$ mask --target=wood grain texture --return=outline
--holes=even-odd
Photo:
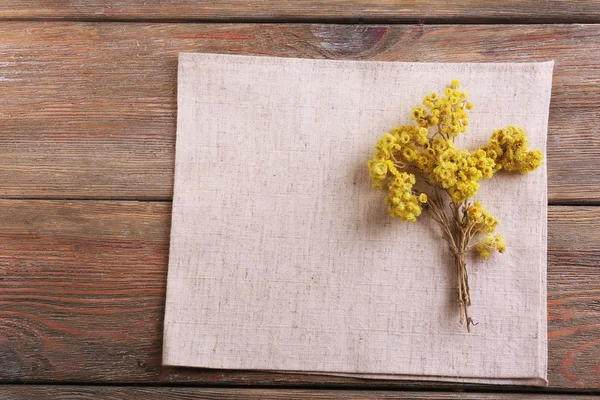
[[[296,374],[281,374],[256,371],[231,371],[161,367],[162,327],[169,243],[170,202],[0,200],[0,352],[0,382],[46,382],[182,383],[237,385],[280,385],[379,388],[425,387],[452,388],[453,384],[443,384],[369,380]],[[600,251],[600,208],[552,206],[549,212],[549,379],[551,388],[600,389],[599,367],[600,353]]]
[[[0,25],[0,165],[4,173],[0,193],[2,198],[169,199],[172,193],[175,133],[177,53],[181,51],[216,52],[318,58],[415,61],[479,62],[556,60],[548,146],[549,198],[552,203],[599,203],[600,199],[600,54],[600,25],[401,26],[198,24],[8,22]]]
[[[237,0],[217,0],[209,2],[200,2],[192,0],[163,1],[159,0],[103,0],[99,1],[73,0],[66,2],[51,0],[32,1],[8,0],[0,8],[0,19],[67,19],[104,20],[186,20],[199,21],[212,20],[244,21],[253,20],[272,21],[291,20],[296,21],[315,20],[342,21],[415,22],[422,20],[429,22],[441,21],[484,22],[504,21],[539,22],[587,22],[598,21],[600,8],[596,0],[580,0],[575,2],[567,0],[543,0],[465,1],[440,0],[433,2],[425,0],[330,0],[326,2],[315,0],[298,0],[280,1],[258,0],[249,1]]]
[[[590,396],[575,396],[547,394],[475,393],[430,392],[374,391],[344,390],[312,390],[292,389],[200,388],[148,387],[61,386],[28,385],[8,385],[1,387],[0,400],[70,400],[75,399],[84,400],[88,399],[109,400],[189,400],[193,399],[212,400],[231,400],[235,399],[258,400],[266,399],[275,400],[295,399],[304,400],[411,400],[423,399],[436,400],[514,400],[520,399],[531,400],[548,400],[552,399],[561,400],[565,399],[578,400],[590,399]]]

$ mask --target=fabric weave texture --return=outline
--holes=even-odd
[[[179,59],[177,132],[174,195],[165,322],[163,363],[167,365],[228,369],[255,369],[394,379],[415,379],[482,383],[546,385],[547,363],[546,280],[547,173],[545,165],[528,175],[498,173],[492,180],[482,180],[477,200],[501,222],[497,230],[506,239],[507,251],[482,260],[474,256],[467,259],[472,300],[470,313],[478,324],[470,334],[459,322],[453,258],[436,224],[425,213],[414,223],[403,223],[388,216],[383,199],[386,193],[371,188],[366,164],[379,137],[394,126],[410,124],[410,111],[431,91],[443,92],[452,79],[459,79],[474,104],[467,133],[457,138],[457,147],[473,149],[487,142],[492,131],[513,124],[527,130],[531,149],[541,149],[545,155],[553,62],[484,64],[470,63],[415,63],[318,60],[229,55],[181,53]]]

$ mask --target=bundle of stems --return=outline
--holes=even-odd
[[[442,234],[448,245],[453,255],[454,263],[456,269],[458,302],[460,314],[460,324],[466,323],[468,332],[471,332],[471,326],[475,323],[469,313],[468,309],[471,305],[470,289],[466,264],[466,254],[474,246],[470,243],[475,233],[474,227],[474,223],[468,220],[467,212],[468,206],[466,202],[457,205],[452,202],[445,202],[443,192],[436,188],[435,195],[430,197],[425,208],[428,213],[437,223],[441,227]],[[447,214],[448,208],[451,215]]]

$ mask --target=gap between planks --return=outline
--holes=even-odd
[[[7,20],[42,20],[131,21],[142,20],[156,22],[249,22],[253,23],[302,22],[334,23],[339,22],[371,22],[408,23],[423,20],[439,23],[521,23],[525,22],[548,23],[560,21],[570,23],[599,21],[599,8],[596,0],[580,0],[575,2],[567,0],[554,0],[548,3],[541,0],[481,0],[477,2],[468,1],[438,0],[434,2],[427,0],[330,0],[326,2],[318,0],[291,0],[283,1],[257,0],[215,0],[207,3],[187,0],[105,0],[98,2],[89,2],[77,0],[66,3],[49,0],[38,0],[35,8],[20,0],[5,0],[0,13],[0,18]]]
[[[477,400],[556,399],[584,400],[589,398],[585,393],[577,392],[564,392],[558,393],[525,391],[527,392],[477,391],[453,391],[449,389],[443,391],[416,389],[389,390],[381,389],[326,389],[322,387],[311,388],[243,388],[197,387],[141,385],[99,385],[26,384],[16,385],[0,385],[0,390],[11,399],[27,399],[34,398],[38,400],[53,399],[71,399],[75,396],[79,399],[113,399],[117,398],[125,400],[142,398],[146,400],[203,399],[224,400],[242,398],[252,400],[268,399],[279,400],[292,398],[296,399],[335,400],[340,399],[357,400],[361,399],[398,400],[434,399],[439,400]],[[6,398],[0,392],[0,399]]]
[[[291,17],[275,17],[269,18],[253,17],[195,18],[186,19],[182,18],[116,18],[73,17],[61,18],[56,17],[48,18],[44,17],[40,18],[23,17],[7,18],[0,17],[0,22],[61,22],[84,23],[95,23],[166,24],[274,24],[282,25],[305,24],[350,25],[360,26],[365,25],[417,25],[421,26],[430,25],[471,25],[475,26],[486,25],[557,25],[580,24],[593,25],[600,24],[600,7],[597,16],[586,18],[564,18],[559,17],[535,19],[529,18],[514,18],[510,19],[494,18],[483,18],[471,19],[467,17],[448,18],[430,17],[423,15],[409,18],[401,17],[307,17],[303,18]]]

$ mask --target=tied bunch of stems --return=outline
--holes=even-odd
[[[480,256],[486,260],[494,251],[505,252],[506,245],[501,235],[494,233],[499,222],[477,201],[472,201],[480,188],[479,181],[484,178],[490,179],[499,171],[526,173],[533,171],[543,163],[543,156],[539,150],[529,151],[527,135],[521,127],[510,126],[494,131],[486,145],[474,150],[465,150],[457,148],[454,143],[455,137],[465,132],[468,125],[468,112],[474,105],[467,101],[467,93],[460,90],[460,82],[454,79],[443,95],[432,93],[424,97],[423,106],[413,108],[411,115],[414,125],[395,127],[378,140],[374,154],[368,165],[373,188],[389,190],[385,199],[390,215],[405,222],[415,222],[424,210],[438,223],[454,257],[457,277],[457,290],[461,324],[466,322],[467,329],[470,333],[473,322],[468,310],[471,300],[466,263],[466,254],[475,248]],[[416,190],[417,180],[424,182],[424,190]]]

